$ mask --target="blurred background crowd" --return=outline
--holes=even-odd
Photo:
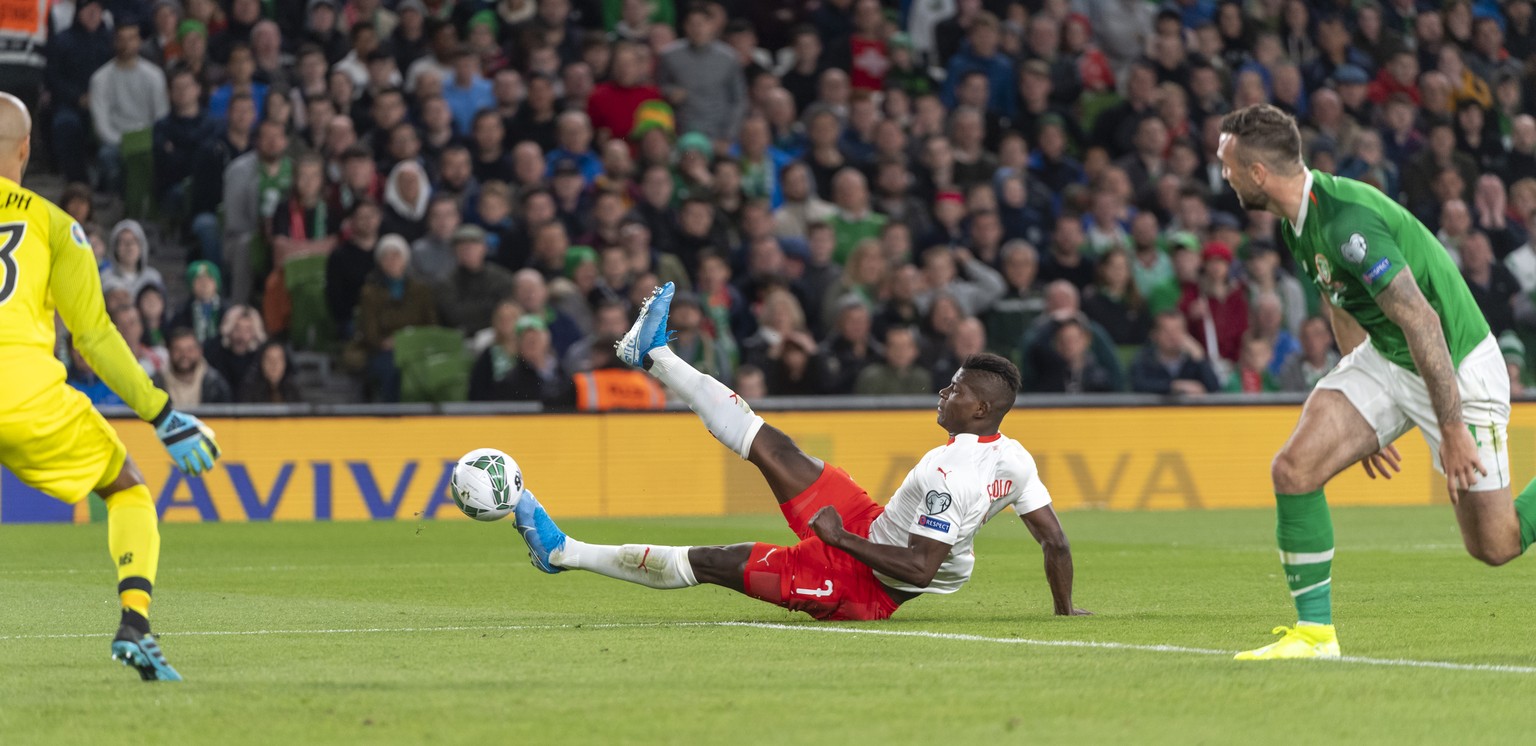
[[[1299,117],[1309,166],[1371,183],[1418,214],[1463,270],[1520,386],[1535,332],[1536,118],[1532,2],[1350,1],[924,0],[51,0],[39,35],[1,40],[0,86],[34,102],[44,192],[80,220],[97,251],[109,312],[142,362],[181,407],[220,402],[520,400],[587,409],[656,406],[660,392],[619,365],[611,350],[654,285],[677,282],[673,349],[747,396],[936,393],[968,354],[990,349],[1019,362],[1028,392],[1198,394],[1306,390],[1339,359],[1315,289],[1303,285],[1269,215],[1242,211],[1215,158],[1219,117],[1235,107],[1268,101]],[[114,398],[60,337],[72,382],[103,404]]]

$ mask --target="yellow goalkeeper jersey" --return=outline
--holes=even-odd
[[[165,407],[168,395],[154,386],[107,315],[95,255],[81,226],[59,207],[13,181],[0,176],[0,372],[0,411],[16,412],[50,388],[65,385],[66,369],[54,356],[55,310],[71,333],[75,347],[103,381],[143,419],[151,419]]]

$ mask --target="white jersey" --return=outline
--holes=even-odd
[[[910,533],[951,544],[952,549],[927,588],[915,587],[877,572],[876,577],[890,588],[911,592],[948,594],[954,592],[969,579],[974,565],[973,538],[983,523],[1010,505],[1021,516],[1051,503],[1049,492],[1039,478],[1035,460],[1021,444],[1000,434],[980,437],[970,434],[954,435],[947,444],[930,450],[910,471],[871,528],[869,539],[876,544],[907,546]]]

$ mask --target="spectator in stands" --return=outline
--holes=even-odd
[[[1252,319],[1244,338],[1262,340],[1271,347],[1267,357],[1270,362],[1263,368],[1263,372],[1272,377],[1278,377],[1283,366],[1301,351],[1301,345],[1285,326],[1283,304],[1278,296],[1270,292],[1259,292],[1252,297]]]
[[[627,139],[635,125],[636,112],[643,103],[663,98],[661,92],[646,81],[645,61],[640,48],[629,43],[617,43],[613,51],[609,79],[597,85],[587,103],[587,114],[600,142],[610,138]]]
[[[1130,372],[1132,390],[1140,393],[1173,394],[1196,396],[1218,391],[1221,387],[1216,374],[1206,357],[1203,346],[1192,337],[1187,330],[1183,315],[1177,311],[1165,311],[1156,317],[1148,345],[1143,346],[1132,362]]]
[[[767,377],[769,390],[776,395],[812,395],[821,393],[821,366],[816,359],[817,345],[807,331],[802,308],[792,293],[785,288],[773,288],[762,298],[758,312],[758,331],[742,343],[742,361],[764,370]]]
[[[1487,236],[1483,231],[1474,229],[1468,233],[1461,246],[1462,272],[1474,299],[1487,321],[1493,334],[1498,335],[1514,328],[1514,301],[1520,293],[1520,286],[1504,263],[1496,261]]]
[[[1132,277],[1130,260],[1124,250],[1118,249],[1107,252],[1099,259],[1096,269],[1096,282],[1083,294],[1082,309],[1087,316],[1106,330],[1116,345],[1140,345],[1146,341],[1151,325],[1151,316]]]
[[[918,395],[932,392],[931,374],[917,363],[920,352],[918,332],[911,327],[897,326],[886,330],[884,342],[884,352],[882,360],[868,365],[857,376],[852,393],[860,395]]]
[[[204,141],[195,152],[192,161],[190,183],[187,194],[187,212],[191,217],[190,230],[195,237],[200,258],[221,264],[223,252],[222,233],[219,214],[224,201],[224,171],[234,160],[249,151],[253,143],[256,118],[254,101],[247,94],[231,99],[228,119],[217,135]]]
[[[668,327],[675,335],[669,345],[678,356],[698,370],[721,380],[730,380],[734,369],[731,346],[716,338],[708,324],[699,297],[691,292],[682,292],[675,295]],[[597,338],[615,338],[623,334],[609,336],[606,330],[598,333]]]
[[[605,354],[603,344],[623,336],[628,330],[631,323],[627,302],[618,297],[606,297],[596,303],[593,313],[593,331],[570,346],[562,357],[562,369],[569,375],[591,371],[597,358]],[[705,327],[701,323],[700,336],[706,334]]]
[[[93,75],[113,59],[115,42],[110,27],[104,23],[102,0],[81,0],[75,4],[73,23],[50,39],[47,46],[46,87],[53,103],[52,123],[49,131],[54,162],[62,169],[66,179],[72,182],[87,182],[90,159],[80,156],[89,152],[91,114],[90,91]]]
[[[1523,371],[1526,366],[1526,349],[1518,334],[1514,332],[1506,332],[1498,338],[1500,348],[1506,363],[1511,394],[1517,396],[1525,393],[1525,383]]]
[[[169,365],[169,356],[165,346],[144,344],[144,327],[138,309],[129,301],[122,303],[108,303],[109,316],[141,366],[152,377],[157,375]]]
[[[1340,356],[1334,349],[1332,333],[1327,320],[1314,316],[1306,318],[1301,327],[1299,354],[1293,355],[1282,367],[1278,376],[1279,390],[1295,392],[1310,392],[1317,382],[1337,365]]]
[[[1047,354],[1037,356],[1029,390],[1033,392],[1086,393],[1097,393],[1117,390],[1113,377],[1094,357],[1091,351],[1092,333],[1084,322],[1074,316],[1065,319],[1054,327]]]
[[[395,334],[401,329],[411,326],[432,326],[438,324],[437,306],[430,287],[408,275],[410,245],[402,237],[392,234],[381,238],[374,252],[378,266],[363,288],[358,302],[357,319],[357,334],[349,361],[355,367],[365,372],[372,401],[399,401],[399,372],[393,356]]]
[[[1280,387],[1278,380],[1271,372],[1274,359],[1274,348],[1267,339],[1254,335],[1244,337],[1238,364],[1228,378],[1223,390],[1232,393],[1269,393],[1279,391]]]
[[[182,327],[191,329],[199,344],[205,344],[210,340],[218,337],[226,307],[226,303],[220,294],[222,279],[217,265],[205,260],[190,262],[186,271],[186,280],[192,295],[168,324],[171,328]]]
[[[285,345],[276,341],[268,341],[259,349],[258,356],[259,363],[250,372],[237,392],[236,401],[243,403],[276,404],[294,404],[303,402],[304,398],[294,378],[291,355]]]
[[[172,405],[179,409],[193,408],[205,404],[229,403],[234,400],[230,385],[219,372],[208,365],[203,355],[203,350],[191,329],[180,327],[171,331],[168,336],[170,365],[156,376],[154,382],[169,394]]]
[[[974,317],[969,317],[962,320],[958,325],[948,344],[929,367],[932,380],[932,391],[942,390],[948,385],[954,374],[969,356],[987,351],[987,335],[986,328],[982,321]]]
[[[1240,352],[1241,340],[1249,325],[1249,311],[1246,291],[1240,281],[1232,279],[1230,269],[1233,257],[1231,249],[1223,244],[1207,243],[1201,253],[1201,268],[1198,283],[1185,288],[1178,307],[1185,314],[1190,335],[1202,341],[1206,349],[1228,362],[1235,362]]]
[[[572,319],[549,305],[549,286],[537,270],[526,268],[514,274],[512,278],[512,296],[527,315],[534,316],[542,321],[557,355],[564,355],[583,335],[583,331]]]
[[[328,311],[345,338],[349,338],[353,329],[354,313],[363,288],[376,265],[375,250],[380,241],[381,209],[377,203],[366,199],[356,203],[346,221],[343,241],[326,257],[325,294]]]
[[[998,272],[976,258],[968,249],[962,248],[953,250],[940,246],[930,248],[923,252],[923,271],[927,290],[916,297],[919,309],[924,311],[931,306],[936,295],[941,293],[949,295],[956,299],[967,316],[985,313],[1007,292],[1006,282]]]
[[[155,123],[153,132],[155,190],[161,201],[162,209],[178,214],[188,206],[187,190],[197,154],[205,145],[218,137],[218,127],[203,112],[201,104],[201,87],[195,75],[186,70],[179,70],[170,76],[170,114]]]
[[[167,115],[170,110],[163,71],[139,55],[141,40],[139,26],[124,23],[113,30],[113,59],[91,75],[88,96],[93,128],[100,147],[97,158],[100,185],[103,191],[119,192],[122,187],[122,160],[120,148],[123,135],[152,128],[156,122]]]
[[[470,374],[468,397],[470,401],[504,401],[513,399],[512,382],[512,373],[517,364],[518,356],[518,324],[523,314],[519,306],[511,299],[506,299],[498,303],[492,315],[490,341],[477,357]]]
[[[390,172],[385,189],[385,208],[382,231],[396,233],[410,241],[420,238],[425,232],[424,220],[431,197],[431,186],[425,171],[417,161],[409,160],[398,163]]]
[[[1298,331],[1308,312],[1308,290],[1304,289],[1299,280],[1280,265],[1280,257],[1273,240],[1260,239],[1249,242],[1243,268],[1244,282],[1250,293],[1250,301],[1264,294],[1274,294],[1280,300],[1283,318],[1282,328],[1293,333]]]
[[[123,220],[116,224],[111,231],[109,243],[112,265],[101,273],[101,281],[104,289],[119,287],[125,289],[131,297],[136,297],[142,288],[151,285],[163,287],[165,283],[158,270],[149,264],[150,245],[141,224],[134,220]]]
[[[337,244],[342,216],[328,205],[324,198],[324,161],[317,154],[307,154],[295,159],[292,190],[281,207],[274,211],[268,226],[268,232],[271,237],[273,266],[279,268],[290,260],[303,257],[330,254]]]
[[[454,197],[437,193],[428,206],[426,234],[411,244],[412,271],[431,283],[444,283],[452,274],[457,263],[452,244],[452,237],[462,223],[459,204]]]
[[[980,12],[970,25],[967,35],[968,44],[947,61],[948,72],[942,94],[942,100],[946,106],[954,106],[956,89],[970,70],[982,71],[988,77],[991,96],[988,108],[1004,116],[1011,116],[1015,113],[1017,98],[1013,64],[1000,49],[1000,31],[998,17],[988,12]]]
[[[709,9],[702,5],[692,5],[683,13],[684,38],[672,43],[662,52],[657,69],[658,87],[676,111],[679,132],[701,132],[715,142],[717,151],[723,152],[727,144],[734,140],[747,108],[745,80],[734,52],[726,45],[716,40],[717,27]]]
[[[1094,261],[1082,253],[1085,240],[1081,219],[1077,215],[1064,213],[1057,219],[1048,253],[1040,260],[1039,279],[1043,284],[1065,279],[1079,289],[1085,288],[1093,282],[1095,275]]]
[[[166,333],[170,328],[167,324],[165,291],[162,286],[151,284],[141,288],[134,301],[135,307],[139,310],[144,330],[144,341],[146,345],[166,345]]]
[[[203,355],[210,366],[219,372],[226,382],[232,380],[243,381],[257,361],[257,350],[266,340],[266,333],[260,313],[251,307],[237,304],[229,307],[222,319],[218,335],[203,344]]]
[[[547,407],[570,406],[574,400],[573,381],[560,369],[558,353],[551,346],[550,333],[538,316],[524,315],[516,323],[517,359],[506,385],[511,401],[539,401]]]
[[[465,225],[455,231],[451,239],[457,264],[454,271],[436,293],[439,307],[438,315],[444,325],[456,328],[467,334],[472,334],[490,323],[492,311],[497,303],[513,294],[513,274],[502,266],[486,263],[486,243],[485,232],[477,226]]]
[[[794,161],[782,169],[779,181],[782,187],[783,201],[774,211],[775,232],[778,236],[789,238],[804,238],[808,235],[810,226],[816,223],[827,223],[837,214],[837,207],[819,198],[816,194],[810,168],[802,161]]]
[[[216,260],[230,275],[229,285],[230,299],[241,304],[251,299],[255,276],[255,262],[267,247],[259,229],[269,220],[292,186],[292,160],[287,156],[288,138],[281,124],[264,120],[257,128],[256,147],[230,162],[224,171],[223,234],[221,260]]]
[[[243,43],[231,48],[225,69],[229,81],[210,92],[207,114],[216,121],[227,119],[230,105],[234,97],[241,94],[249,95],[254,102],[258,119],[265,119],[269,88],[267,84],[256,80],[256,65],[251,48]]]
[[[830,394],[850,394],[864,369],[884,357],[884,348],[871,334],[871,316],[868,306],[854,295],[840,299],[836,308],[836,321],[831,333],[821,345],[819,355],[825,367],[825,391]]]

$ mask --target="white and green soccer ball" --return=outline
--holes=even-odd
[[[479,521],[496,521],[511,513],[519,500],[523,489],[523,477],[519,466],[510,456],[496,449],[482,448],[469,452],[458,460],[449,483],[449,491],[457,506],[468,516]]]

